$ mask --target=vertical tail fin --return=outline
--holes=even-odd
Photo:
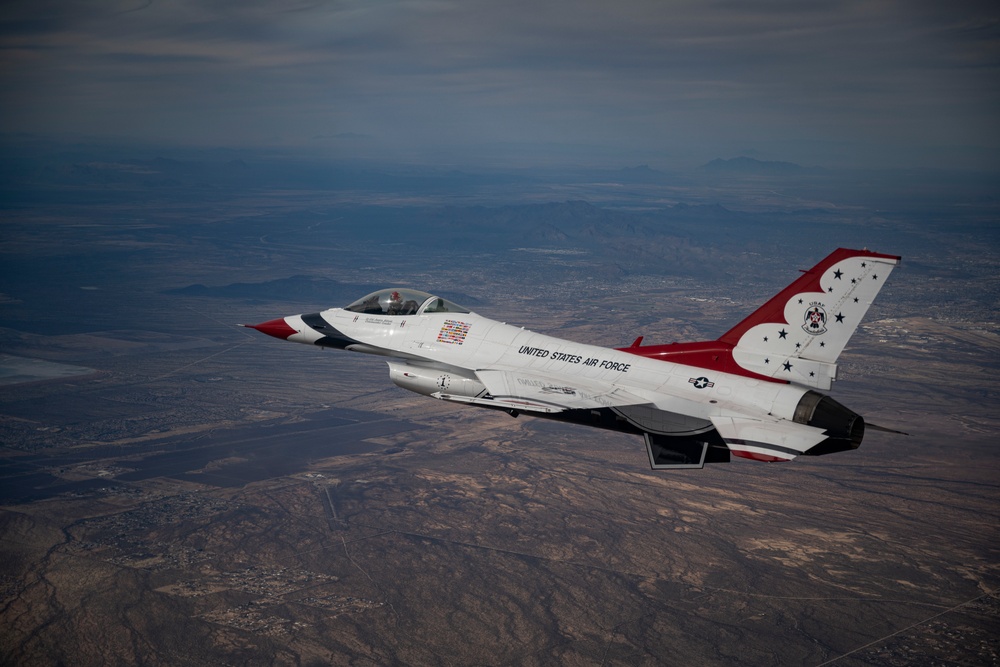
[[[744,369],[779,379],[828,390],[837,372],[836,361],[892,270],[900,261],[900,257],[863,250],[853,250],[840,248],[832,253],[749,316],[723,335],[719,341],[733,345],[733,359]]]

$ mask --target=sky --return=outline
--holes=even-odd
[[[740,155],[826,167],[931,167],[1000,169],[1000,3],[908,0],[722,0],[335,0],[331,2],[198,0],[5,0],[0,9],[0,131],[186,146],[306,148],[336,158],[373,157],[420,163],[574,164],[687,166]]]

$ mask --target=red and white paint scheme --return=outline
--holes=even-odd
[[[837,249],[716,341],[643,346],[641,337],[629,347],[614,349],[571,342],[485,318],[443,298],[405,288],[379,290],[345,307],[277,319],[249,326],[268,335],[295,342],[388,356],[390,378],[397,386],[442,400],[560,420],[643,435],[652,468],[701,468],[706,463],[730,461],[730,455],[763,461],[787,461],[799,455],[818,455],[858,448],[866,431],[863,418],[817,390],[828,390],[837,376],[837,359],[900,257],[863,250]]]

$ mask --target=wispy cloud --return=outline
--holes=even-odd
[[[494,142],[602,145],[628,155],[687,155],[700,160],[739,146],[773,153],[777,146],[800,146],[799,153],[772,156],[810,161],[840,160],[902,164],[940,159],[942,149],[965,161],[989,161],[1000,145],[1000,11],[991,3],[927,3],[843,0],[832,2],[741,2],[557,0],[546,2],[471,0],[272,2],[71,3],[37,0],[9,2],[0,15],[0,79],[4,100],[1,121],[9,129],[121,135],[218,144],[303,143],[317,135],[364,134],[416,158],[443,148],[458,156]],[[822,155],[807,146],[855,145],[856,155]]]

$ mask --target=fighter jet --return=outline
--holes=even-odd
[[[449,300],[402,287],[379,290],[344,307],[275,319],[248,327],[280,339],[322,347],[348,350],[386,357],[392,382],[409,391],[451,402],[575,423],[643,436],[652,469],[702,468],[706,463],[729,462],[731,455],[769,463],[856,449],[865,435],[865,419],[818,390],[829,390],[837,376],[837,359],[900,257],[868,251],[839,248],[715,341],[643,345],[641,335],[630,346],[614,349],[568,341],[483,317]]]

